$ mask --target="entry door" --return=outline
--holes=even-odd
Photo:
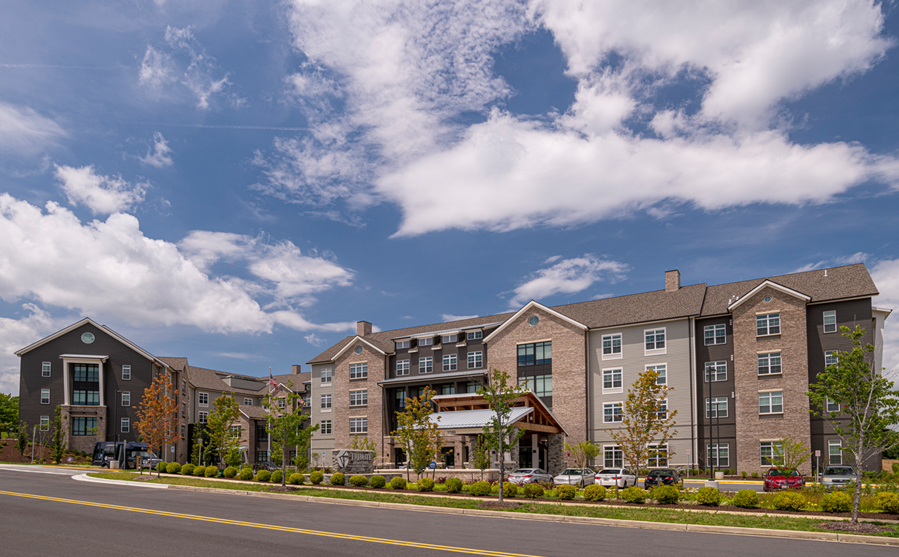
[[[525,468],[533,468],[533,458],[532,448],[529,446],[520,446],[519,451],[519,463],[520,467]]]

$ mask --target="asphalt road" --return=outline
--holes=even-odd
[[[481,555],[576,556],[610,553],[620,556],[695,556],[795,554],[842,557],[863,552],[868,557],[895,555],[895,548],[838,543],[634,529],[463,516],[294,501],[236,495],[111,485],[73,481],[69,474],[56,469],[47,474],[20,471],[0,467],[0,554],[6,556],[31,555],[120,556],[300,555],[364,557],[469,554]]]

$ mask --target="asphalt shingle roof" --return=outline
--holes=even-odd
[[[188,364],[187,358],[177,357],[158,357],[159,360],[164,362],[176,371],[182,372]]]
[[[676,291],[669,292],[662,290],[551,307],[552,309],[591,328],[602,328],[634,323],[638,323],[699,315],[702,307],[706,284],[699,284],[682,287]]]
[[[192,366],[188,366],[188,377],[191,384],[198,389],[203,389],[221,391],[258,396],[265,393],[264,389],[258,390],[259,391],[232,387],[223,381],[224,376],[234,375],[225,372]],[[267,384],[268,378],[254,378],[242,376],[237,377],[260,381],[260,385],[263,387]]]

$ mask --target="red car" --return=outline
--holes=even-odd
[[[802,489],[805,485],[805,478],[796,470],[772,468],[766,474],[764,478],[764,491],[766,492],[787,489]]]

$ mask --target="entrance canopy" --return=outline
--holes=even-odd
[[[440,430],[452,430],[445,433],[462,435],[481,433],[495,415],[483,396],[475,393],[439,395],[430,399],[437,405],[437,411],[430,416],[431,421],[436,424]],[[518,428],[533,433],[567,433],[545,405],[533,393],[529,392],[513,401],[509,420]]]

